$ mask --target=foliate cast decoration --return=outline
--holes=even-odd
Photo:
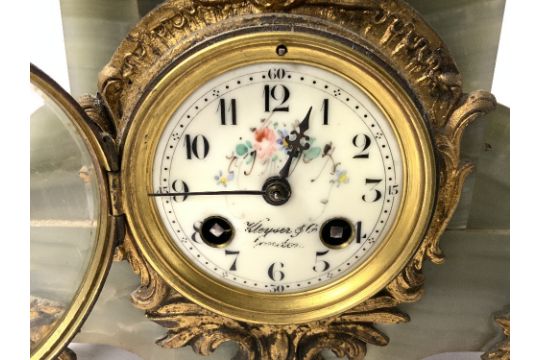
[[[244,0],[197,0],[193,1],[210,6],[223,5],[227,3],[234,3],[232,2],[242,3],[245,5],[251,5],[261,10],[267,10],[276,11],[288,9],[299,6],[307,2],[309,0]]]
[[[117,250],[116,261],[128,260],[134,271],[141,277],[141,285],[131,294],[133,305],[145,310],[148,318],[168,329],[167,335],[156,343],[167,348],[177,348],[189,345],[199,354],[208,355],[218,348],[224,342],[233,341],[239,344],[238,359],[261,360],[270,360],[317,359],[322,350],[329,349],[340,357],[347,357],[352,360],[363,360],[366,353],[366,344],[385,346],[389,341],[388,337],[373,324],[395,324],[409,321],[408,315],[395,309],[399,302],[391,296],[381,294],[366,301],[341,315],[305,324],[283,326],[246,323],[215,314],[189,301],[170,288],[143,258],[128,233],[123,243]]]
[[[165,283],[161,277],[154,271],[144,259],[135,245],[128,229],[124,238],[122,245],[118,246],[114,258],[115,261],[127,260],[130,264],[133,270],[140,277],[140,285],[131,295],[131,299],[134,305],[139,308],[145,310],[154,309],[162,304],[167,298],[171,290]]]
[[[276,11],[287,12],[300,16],[297,26],[303,17],[307,26],[323,26],[313,24],[313,17],[343,25],[348,29],[339,35],[368,44],[370,48],[379,51],[379,55],[399,71],[416,93],[423,104],[431,122],[438,127],[444,125],[452,109],[461,97],[462,83],[461,77],[448,51],[440,39],[410,7],[400,0],[290,0],[286,1],[268,0],[194,0],[190,2],[174,0],[165,3],[150,13],[132,30],[121,44],[110,61],[100,74],[99,88],[108,109],[116,123],[121,139],[133,107],[151,81],[167,66],[193,45],[211,37],[243,26],[248,27],[264,24],[264,18],[241,18],[245,15],[271,13]],[[237,21],[224,21],[232,17],[237,17]]]
[[[57,357],[57,360],[76,360],[77,358],[76,354],[71,349],[67,348]]]
[[[208,355],[225,341],[236,341],[240,346],[239,359],[316,359],[321,350],[329,347],[336,355],[362,360],[366,353],[366,344],[385,346],[389,340],[374,324],[399,323],[408,321],[408,316],[395,308],[399,303],[417,301],[423,293],[423,263],[426,258],[439,264],[445,259],[439,247],[439,238],[456,208],[464,181],[473,168],[470,163],[460,164],[460,144],[463,130],[473,120],[494,108],[495,100],[491,94],[481,91],[463,96],[461,76],[442,41],[410,7],[400,0],[286,0],[194,0],[190,3],[183,1],[168,1],[150,13],[129,33],[100,75],[99,86],[105,105],[116,126],[118,143],[122,141],[134,106],[156,77],[181,54],[194,45],[211,37],[236,28],[267,24],[263,17],[242,17],[242,15],[263,14],[279,11],[299,15],[298,22],[313,23],[314,18],[344,25],[339,35],[368,46],[397,71],[416,95],[428,119],[439,164],[438,192],[432,219],[425,236],[414,257],[398,276],[379,294],[341,315],[310,323],[287,326],[247,324],[212,313],[182,297],[169,287],[144,259],[128,233],[122,246],[117,253],[116,259],[127,259],[141,279],[141,285],[132,295],[133,304],[147,312],[149,318],[168,329],[167,336],[157,342],[165,347],[175,348],[190,345],[198,353]],[[223,21],[233,16],[236,21]]]
[[[52,332],[60,319],[65,312],[65,306],[55,301],[39,297],[31,296],[30,299],[30,347],[33,348],[37,345]]]
[[[244,323],[212,313],[178,295],[173,295],[165,301],[163,305],[154,310],[147,312],[147,316],[157,323],[169,329],[167,336],[157,342],[167,348],[176,348],[190,345],[199,354],[207,356],[224,342],[231,341],[238,343],[240,349],[237,358],[254,360],[297,359],[317,359],[322,350],[330,349],[339,357],[346,357],[357,360],[364,359],[367,343],[382,346],[388,343],[388,337],[373,326],[373,322],[384,323],[399,323],[408,321],[408,316],[394,309],[396,301],[388,296],[375,297],[339,316],[305,324],[284,326]]]
[[[422,272],[424,260],[428,259],[436,264],[444,263],[444,255],[439,245],[440,239],[456,209],[466,177],[473,171],[474,167],[472,163],[468,162],[460,163],[460,157],[461,141],[464,129],[474,120],[494,109],[496,105],[496,100],[493,95],[485,91],[476,91],[468,95],[464,95],[446,123],[441,127],[434,128],[434,137],[435,149],[440,157],[438,177],[439,189],[432,219],[423,241],[413,258],[401,273],[387,286],[387,290],[397,299],[401,302],[412,302],[417,301],[422,297],[424,278]]]
[[[58,302],[52,300],[34,296],[30,296],[30,348],[32,349],[53,332],[58,323],[65,312],[66,308]],[[57,360],[76,360],[76,354],[68,348],[66,348],[58,355]]]
[[[494,345],[493,348],[488,351],[482,355],[482,360],[510,360],[510,316],[509,311],[505,313],[500,313],[495,316],[495,321],[499,327],[503,330],[504,336],[504,340]]]

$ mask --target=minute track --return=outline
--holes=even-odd
[[[269,63],[253,65],[222,75],[198,90],[176,110],[158,148],[154,170],[154,193],[149,192],[148,197],[154,198],[169,230],[181,250],[202,270],[226,283],[258,292],[296,292],[317,288],[342,277],[364,261],[384,237],[393,221],[396,208],[387,203],[388,187],[401,184],[394,157],[399,150],[385,116],[360,89],[333,75],[308,66]],[[197,238],[196,224],[209,216],[221,216],[230,221],[235,230],[235,236],[225,250],[240,252],[234,270],[230,270],[230,259],[223,250],[190,239]],[[350,223],[362,222],[362,242],[353,241],[343,248],[330,249],[320,240],[319,228],[326,220],[345,216]],[[213,150],[206,157],[189,161],[185,157],[186,135],[206,137]],[[236,99],[234,108],[226,101],[226,110],[235,108],[236,125],[222,126],[223,100]],[[289,111],[266,113],[266,85],[271,87],[279,85],[268,107],[287,106]],[[281,69],[286,75],[280,79],[268,79],[268,69]],[[362,194],[374,195],[377,191],[386,196],[373,202],[362,201]],[[179,184],[185,182],[210,191],[192,191],[185,186],[175,189]],[[366,179],[381,179],[381,183],[365,185]],[[273,263],[282,263],[283,267],[274,266],[271,278],[267,273]],[[199,141],[197,150],[203,155],[204,145]],[[363,146],[369,136],[370,146]],[[282,92],[285,86],[288,91],[288,97]],[[355,155],[370,154],[358,159]],[[316,255],[328,251],[324,257]],[[399,200],[399,194],[390,198]]]

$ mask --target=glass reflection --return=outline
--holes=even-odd
[[[99,216],[98,187],[90,155],[77,130],[66,115],[56,104],[37,88],[31,86],[32,95],[30,103],[33,111],[30,117],[30,137],[31,141],[30,160],[30,249],[31,253],[30,270],[30,308],[31,350],[48,337],[70,305],[82,281],[96,242],[97,222]]]

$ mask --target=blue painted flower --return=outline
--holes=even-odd
[[[334,179],[331,182],[336,184],[337,187],[340,187],[340,185],[349,183],[349,178],[346,170],[337,170],[335,173]]]
[[[288,151],[289,147],[289,143],[288,143],[286,138],[289,136],[289,132],[284,128],[280,129],[277,129],[278,138],[277,141],[280,150],[286,153]]]
[[[232,171],[228,172],[228,174],[223,174],[223,173],[220,169],[219,173],[213,178],[215,179],[218,186],[221,185],[224,187],[227,187],[228,183],[234,179],[234,172]]]

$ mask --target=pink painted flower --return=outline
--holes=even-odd
[[[263,161],[270,158],[275,152],[277,150],[276,139],[277,138],[275,132],[271,129],[266,127],[264,128],[255,130],[254,135],[255,141],[253,146],[257,153],[258,158]]]

